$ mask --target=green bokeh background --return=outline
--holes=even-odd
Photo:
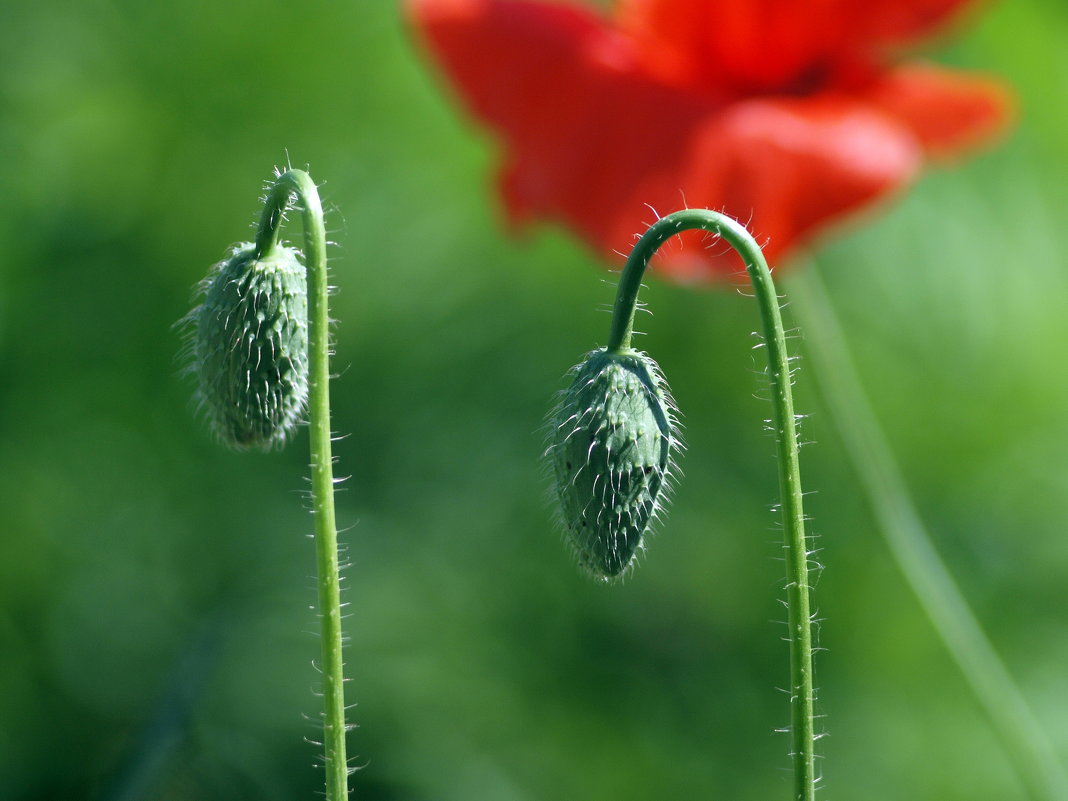
[[[540,460],[542,418],[569,365],[606,336],[613,290],[597,258],[554,226],[510,239],[490,189],[495,143],[461,117],[387,0],[147,4],[90,0],[10,5],[0,35],[0,534],[0,797],[7,799],[313,799],[319,790],[313,556],[306,496],[307,432],[280,453],[235,455],[216,446],[194,411],[173,325],[189,309],[192,287],[233,242],[250,237],[262,184],[275,164],[311,165],[329,211],[336,331],[334,418],[340,474],[351,476],[338,500],[346,560],[347,652],[357,799],[786,799],[788,795],[786,664],[772,441],[765,431],[755,306],[732,290],[693,290],[650,281],[641,344],[661,362],[683,412],[689,448],[673,508],[642,566],[625,584],[605,587],[578,575],[551,524]],[[937,53],[940,61],[999,73],[1018,88],[1021,120],[1007,144],[953,170],[934,170],[891,208],[820,247],[817,258],[874,404],[934,538],[1063,759],[1068,760],[1068,370],[1068,115],[1068,8],[1058,0],[1017,0],[992,6]],[[825,798],[1004,801],[1026,797],[991,729],[889,557],[818,391],[818,377],[802,359],[797,390],[808,442],[801,458],[823,570],[818,586]]]

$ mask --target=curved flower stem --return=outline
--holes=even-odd
[[[787,595],[790,655],[791,734],[794,765],[794,801],[812,801],[815,791],[813,651],[808,560],[798,456],[798,442],[792,394],[789,361],[777,295],[769,270],[759,247],[743,226],[729,217],[707,210],[694,209],[676,212],[659,220],[641,238],[629,256],[622,274],[614,307],[608,351],[618,352],[630,349],[637,294],[646,268],[654,252],[667,240],[684,230],[699,229],[717,234],[739,253],[746,265],[760,309],[768,358],[768,376],[771,388],[774,427],[776,434],[787,571]]]
[[[276,245],[279,226],[293,196],[298,196],[304,231],[304,249],[309,297],[309,414],[312,498],[314,514],[321,638],[324,709],[324,740],[327,801],[341,801],[348,796],[348,773],[345,738],[346,734],[338,554],[333,489],[329,388],[329,326],[326,239],[322,208],[316,186],[307,172],[292,169],[280,175],[270,187],[255,242],[257,257],[265,255]]]
[[[1068,800],[1068,779],[1050,744],[931,541],[866,396],[844,343],[845,338],[814,264],[808,266],[803,275],[791,281],[790,292],[794,307],[803,319],[808,349],[824,387],[823,393],[845,447],[860,478],[886,543],[904,576],[1000,737],[1032,799]]]

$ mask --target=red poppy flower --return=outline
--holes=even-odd
[[[409,0],[409,13],[473,114],[502,137],[505,150],[500,186],[509,217],[515,224],[542,217],[565,223],[603,254],[624,252],[655,211],[665,213],[683,205],[713,207],[747,222],[775,265],[830,224],[902,189],[916,174],[925,156],[953,157],[1002,130],[1010,113],[1009,93],[995,81],[922,63],[899,63],[894,54],[957,17],[969,0],[636,0],[620,0],[611,19],[588,7],[546,0]],[[660,266],[677,279],[699,280],[730,275],[741,267],[732,255],[692,245],[666,250]]]

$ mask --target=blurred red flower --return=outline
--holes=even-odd
[[[656,212],[666,213],[684,205],[719,209],[748,223],[774,266],[832,223],[898,191],[915,176],[924,157],[953,157],[1003,130],[1011,113],[1010,93],[994,80],[897,58],[901,48],[946,25],[970,0],[619,0],[610,19],[589,7],[546,0],[408,0],[408,12],[472,113],[505,140],[501,192],[510,219],[518,225],[538,216],[564,222],[604,255],[624,251]],[[660,267],[679,280],[703,280],[731,275],[741,268],[733,255],[688,245],[664,251]]]

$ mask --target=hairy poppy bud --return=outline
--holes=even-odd
[[[193,349],[202,400],[214,430],[224,442],[238,448],[268,448],[282,442],[295,426],[303,413],[308,393],[308,325],[306,273],[294,249],[277,245],[258,258],[253,244],[238,245],[229,258],[217,264],[202,284],[203,302],[190,316],[194,326]]]
[[[601,348],[590,353],[574,370],[574,380],[563,394],[552,421],[550,454],[565,535],[582,568],[606,580],[620,575],[634,560],[649,526],[661,508],[677,442],[674,404],[655,361],[638,351],[610,352]]]

